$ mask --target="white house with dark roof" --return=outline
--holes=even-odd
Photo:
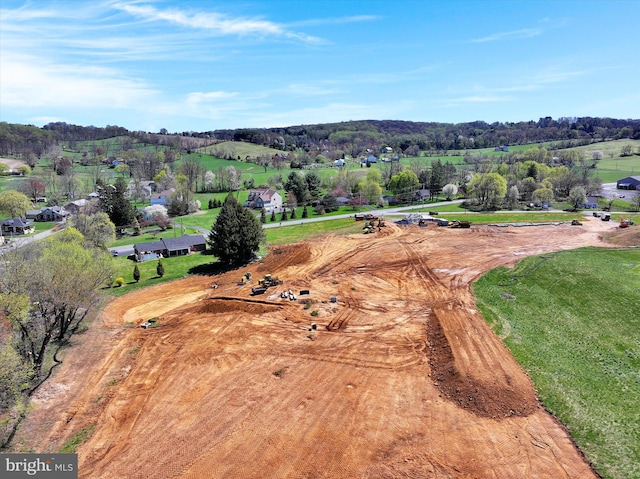
[[[282,210],[282,196],[276,191],[269,189],[255,189],[250,191],[249,196],[245,206],[255,209],[260,209],[264,208],[267,213],[274,211],[278,212]]]

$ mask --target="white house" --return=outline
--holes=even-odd
[[[264,208],[267,213],[274,211],[278,212],[282,210],[282,203],[283,205],[282,197],[278,192],[270,189],[255,189],[250,191],[249,196],[245,206],[255,209],[259,209]]]

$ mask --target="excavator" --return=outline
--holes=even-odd
[[[626,228],[634,224],[635,223],[631,220],[627,218],[621,218],[619,227],[622,228]]]

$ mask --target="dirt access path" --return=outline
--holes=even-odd
[[[72,349],[56,377],[39,393],[38,406],[21,431],[20,443],[39,423],[47,427],[31,445],[37,451],[55,451],[76,431],[95,424],[93,435],[78,449],[80,478],[484,478],[596,478],[564,428],[540,406],[531,382],[477,312],[469,285],[489,268],[513,264],[528,255],[603,243],[598,238],[617,224],[588,219],[582,227],[568,225],[514,228],[473,227],[469,229],[401,227],[392,225],[373,235],[325,236],[309,242],[277,248],[260,264],[212,278],[188,278],[128,295],[111,302],[77,348]],[[266,295],[250,297],[250,286],[237,286],[241,274],[251,270],[255,281],[268,272],[284,280],[284,286],[269,289]],[[311,306],[279,297],[282,290],[310,290]],[[153,329],[125,328],[127,322],[139,323],[159,316],[159,326]]]

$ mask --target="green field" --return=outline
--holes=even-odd
[[[566,252],[525,259],[513,269],[499,268],[482,277],[474,286],[478,306],[493,329],[503,339],[518,361],[532,377],[539,396],[547,409],[564,423],[588,459],[606,479],[640,478],[640,315],[640,250],[580,249]]]

